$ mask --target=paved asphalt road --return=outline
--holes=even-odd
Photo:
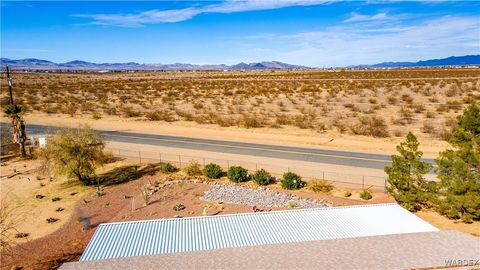
[[[381,169],[390,164],[390,156],[386,155],[364,153],[329,150],[314,148],[295,147],[237,142],[184,137],[183,137],[115,131],[99,131],[108,141],[130,143],[162,146],[167,147],[208,151],[262,157],[276,158],[290,160],[295,160],[348,166],[364,168]],[[31,135],[44,134],[51,132],[58,128],[40,125],[27,124],[27,134]],[[5,123],[1,123],[2,128],[9,124]],[[425,159],[427,161],[433,163],[433,160]]]

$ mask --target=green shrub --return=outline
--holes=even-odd
[[[177,169],[174,165],[173,165],[170,163],[167,163],[163,164],[160,168],[161,172],[166,173],[172,173],[178,170]]]
[[[223,173],[221,168],[219,165],[212,163],[210,163],[205,166],[203,170],[203,175],[206,177],[214,179],[217,179],[221,177]]]
[[[314,180],[308,183],[308,185],[310,190],[317,193],[329,193],[333,188],[334,187],[325,180]]]
[[[303,181],[302,180],[300,176],[292,172],[287,172],[283,174],[283,178],[281,181],[282,188],[291,190],[295,189],[299,189],[305,186],[306,183]]]
[[[202,170],[200,169],[200,165],[197,161],[193,161],[193,160],[189,162],[189,163],[183,170],[187,175],[192,176],[196,175],[200,175],[202,174]]]
[[[361,198],[365,200],[369,200],[373,197],[371,193],[367,190],[363,190],[360,194],[360,198]]]
[[[243,182],[248,180],[248,171],[244,168],[240,166],[233,166],[229,168],[227,172],[227,177],[232,181],[237,183],[239,182]]]
[[[257,171],[253,174],[252,178],[256,184],[257,183],[259,185],[267,185],[273,182],[273,178],[266,170],[262,169]]]

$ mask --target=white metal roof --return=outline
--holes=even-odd
[[[439,231],[437,229],[397,204],[379,204],[322,208],[280,211],[211,216],[112,223],[100,224],[79,261],[86,261],[135,256],[142,256],[159,254],[196,251],[247,246],[252,246],[344,238],[422,232]]]

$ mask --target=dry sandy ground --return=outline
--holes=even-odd
[[[0,193],[3,205],[9,208],[15,208],[15,215],[10,218],[15,221],[16,226],[16,230],[11,231],[9,235],[14,243],[20,243],[39,238],[52,233],[68,222],[73,211],[74,206],[79,199],[92,188],[86,187],[81,185],[75,181],[67,181],[63,178],[55,178],[51,181],[41,173],[39,172],[40,160],[11,160],[3,162],[1,166]],[[21,233],[28,233],[28,236],[24,238],[15,238],[16,232]],[[45,220],[51,217],[59,220],[51,224]],[[57,201],[51,201],[55,197],[61,198]],[[45,196],[40,199],[35,198],[39,195]],[[61,211],[55,211],[59,208],[65,209]]]
[[[76,127],[80,124],[87,124],[96,129],[105,130],[113,130],[144,133],[225,140],[282,145],[316,147],[327,149],[385,154],[391,154],[396,152],[395,147],[403,138],[392,137],[388,138],[376,138],[365,136],[343,134],[333,131],[322,133],[310,130],[293,127],[279,129],[273,128],[260,128],[250,129],[235,127],[221,127],[217,125],[198,124],[194,122],[180,121],[171,123],[123,118],[115,116],[106,116],[98,120],[93,120],[89,114],[73,118],[69,116],[38,113],[26,115],[26,123]],[[446,142],[418,133],[418,138],[421,144],[421,149],[426,157],[435,157],[441,151],[449,146]],[[2,121],[6,122],[8,120],[2,117]]]
[[[459,220],[452,220],[440,215],[434,211],[426,209],[427,210],[422,210],[416,213],[415,214],[437,228],[441,230],[456,230],[471,234],[475,236],[480,237],[480,223],[479,221],[469,224],[464,223]]]

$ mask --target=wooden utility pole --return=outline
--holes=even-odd
[[[6,66],[6,71],[8,82],[9,90],[10,104],[13,105],[14,103],[12,89],[12,80],[10,76],[10,73],[9,68],[10,67]]]
[[[7,114],[12,120],[12,124],[14,141],[19,145],[21,152],[22,157],[26,157],[26,153],[25,144],[27,139],[25,129],[25,124],[20,114],[21,112],[21,107],[15,105],[13,97],[13,84],[8,66],[6,66],[6,70],[9,88],[10,102],[10,108],[7,109]]]

